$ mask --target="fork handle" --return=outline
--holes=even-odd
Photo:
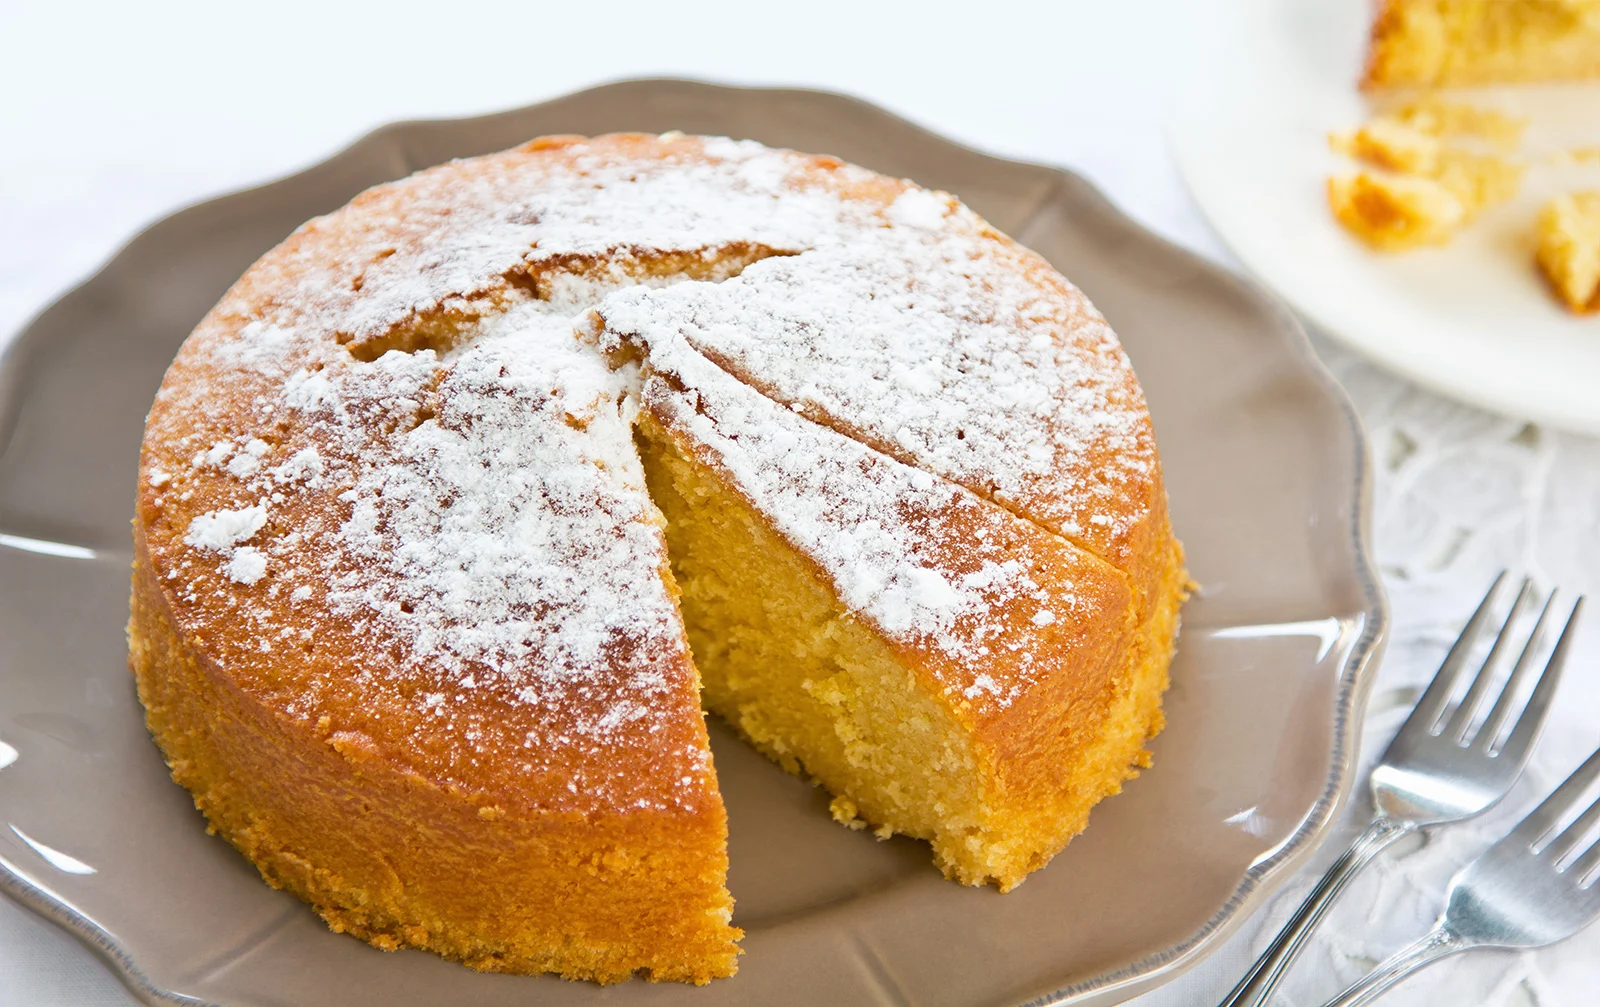
[[[1286,970],[1302,949],[1312,931],[1349,881],[1380,851],[1418,828],[1414,823],[1379,816],[1354,841],[1349,849],[1336,860],[1277,937],[1218,1007],[1256,1007],[1266,1003]]]
[[[1366,976],[1327,1003],[1324,1007],[1361,1007],[1372,1002],[1393,986],[1417,971],[1445,957],[1467,950],[1471,946],[1442,926],[1437,928],[1391,957]]]

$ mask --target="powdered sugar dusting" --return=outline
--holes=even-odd
[[[195,518],[189,525],[185,538],[186,543],[200,549],[217,552],[230,551],[236,543],[246,541],[258,532],[266,522],[268,516],[267,507],[263,502],[243,508],[214,510]]]
[[[320,478],[324,471],[324,466],[320,454],[315,447],[308,447],[298,451],[284,463],[269,470],[273,480],[280,484],[303,482],[310,483]]]
[[[634,451],[623,379],[574,339],[570,318],[532,301],[497,318],[442,370],[439,413],[394,439],[391,457],[364,472],[344,497],[353,507],[338,536],[345,552],[362,562],[334,579],[330,599],[335,609],[400,627],[417,652],[457,672],[486,667],[490,674],[511,675],[531,699],[610,660],[619,645],[650,651],[671,647],[678,638],[677,619],[660,576],[662,545]],[[645,668],[633,683],[642,696],[666,685]],[[367,574],[372,562],[386,570],[380,578]]]
[[[253,474],[260,468],[261,460],[271,446],[258,438],[251,438],[244,446],[227,464],[228,473],[240,478],[245,478]]]
[[[255,547],[238,545],[255,536],[268,521],[268,508],[265,502],[242,508],[215,510],[196,517],[189,524],[184,541],[195,548],[222,555],[223,570],[230,580],[247,585],[254,585],[266,572],[266,558]]]
[[[228,577],[235,582],[252,586],[264,576],[267,566],[266,557],[254,546],[242,546],[233,550],[231,555],[224,568]]]
[[[309,411],[313,411],[326,406],[336,406],[338,401],[332,390],[328,375],[320,371],[314,372],[300,370],[291,375],[284,387],[284,403],[292,408]]]
[[[1048,622],[1072,614],[1082,604],[1069,584],[1043,588],[1029,574],[1026,551],[1003,529],[1017,520],[959,486],[899,463],[852,439],[794,414],[727,374],[670,332],[646,344],[648,373],[641,401],[672,429],[688,435],[793,545],[819,563],[846,606],[892,637],[932,645],[953,660],[952,690],[965,695],[1002,647],[1017,648],[1020,642],[990,613],[1008,607],[1029,608]],[[1004,704],[1028,683],[1020,678],[991,691]],[[599,334],[602,346],[614,347],[627,339],[612,332]],[[1026,668],[1032,656],[1024,651],[1017,662]]]
[[[935,231],[941,227],[952,208],[953,200],[922,189],[908,189],[895,199],[888,209],[888,216],[897,225]]]
[[[999,695],[1001,691],[994,679],[988,674],[981,673],[973,677],[973,682],[962,691],[964,696],[969,699],[974,699],[986,695]]]
[[[260,320],[254,320],[241,327],[235,340],[217,345],[212,352],[219,362],[233,366],[256,367],[272,366],[284,358],[296,337],[294,331]]]
[[[799,256],[762,260],[725,285],[689,284],[658,292],[635,291],[614,297],[601,308],[609,324],[625,333],[681,332],[698,348],[782,403],[920,468],[954,480],[1060,533],[1085,540],[1094,551],[1107,555],[1145,514],[1156,458],[1148,418],[1130,368],[1110,329],[1078,291],[1063,283],[1042,283],[1024,270],[1021,254],[998,249],[980,219],[945,196],[909,189],[889,207],[888,217],[905,226],[846,233]]]

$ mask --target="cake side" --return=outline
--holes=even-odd
[[[1095,692],[1085,687],[1096,680],[1065,674],[1052,679],[1053,688],[1035,690],[1007,711],[1007,716],[992,727],[997,762],[1013,768],[1008,788],[1016,804],[1027,809],[1026,830],[1011,857],[1017,877],[1042,867],[1088,826],[1092,809],[1154,763],[1146,744],[1166,726],[1161,701],[1170,684],[1170,668],[1177,646],[1181,607],[1192,587],[1178,540],[1169,537],[1148,565],[1142,565],[1143,583],[1129,580],[1135,602],[1122,632],[1126,645],[1121,661],[1111,666]]]
[[[242,687],[211,656],[179,632],[139,534],[134,569],[129,655],[149,729],[164,753],[175,781],[189,790],[212,830],[240,850],[269,883],[307,900],[333,930],[355,935],[382,949],[424,948],[486,971],[555,972],[569,978],[615,983],[641,970],[654,979],[703,982],[734,973],[739,931],[729,924],[732,902],[726,891],[726,819],[718,800],[692,809],[651,809],[600,815],[512,806],[498,794],[439,784],[383,751],[361,732],[338,729],[330,716],[311,722],[285,715]]]

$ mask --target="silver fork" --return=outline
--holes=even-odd
[[[1494,598],[1506,575],[1502,570],[1464,628],[1433,679],[1371,773],[1370,784],[1375,819],[1329,869],[1288,924],[1218,1007],[1257,1007],[1265,1003],[1323,915],[1352,878],[1383,849],[1421,828],[1462,821],[1487,811],[1509,791],[1523,769],[1546,716],[1568,654],[1584,599],[1576,600],[1561,635],[1527,701],[1503,741],[1499,741],[1512,717],[1512,705],[1531,669],[1556,597],[1553,590],[1488,716],[1474,730],[1475,716],[1487,697],[1496,664],[1510,641],[1511,629],[1529,598],[1531,583],[1525,578],[1492,646],[1460,703],[1450,710],[1448,702],[1488,619]]]
[[[1506,836],[1455,875],[1448,891],[1446,909],[1431,931],[1332,1000],[1324,1007],[1357,1007],[1367,1004],[1409,975],[1445,957],[1477,948],[1528,949],[1542,947],[1567,939],[1600,918],[1600,887],[1592,876],[1600,866],[1600,841],[1574,856],[1575,849],[1600,819],[1599,798],[1557,835],[1551,836],[1600,774],[1600,751],[1596,751],[1557,789]]]

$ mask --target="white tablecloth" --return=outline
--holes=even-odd
[[[1211,0],[890,5],[646,4],[425,3],[396,0],[360,13],[323,0],[270,5],[0,5],[0,139],[0,335],[14,331],[54,296],[92,270],[140,227],[183,204],[282,175],[321,159],[368,129],[397,118],[467,115],[530,103],[608,79],[659,74],[827,88],[857,94],[970,145],[1009,156],[1068,165],[1092,178],[1138,220],[1202,254],[1229,261],[1187,197],[1162,138],[1167,99],[1199,57],[1185,45]],[[1375,755],[1495,570],[1505,565],[1578,591],[1600,588],[1600,443],[1459,407],[1379,372],[1319,337],[1318,350],[1351,392],[1368,427],[1376,463],[1375,544],[1394,612],[1391,642],[1375,691],[1366,757]],[[1597,742],[1593,716],[1600,693],[1600,631],[1584,637],[1556,715],[1527,778],[1502,809],[1471,826],[1445,831],[1424,849],[1382,862],[1335,912],[1285,989],[1283,1003],[1315,1004],[1425,927],[1454,868],[1497,836]],[[1388,1004],[1590,1005],[1600,984],[1600,929],[1560,948],[1529,955],[1485,955],[1444,964],[1392,994]],[[101,965],[71,939],[0,897],[0,1007],[119,1007],[132,1002]],[[1204,965],[1137,1002],[1143,1007],[1216,1003],[1264,939],[1265,924],[1281,921],[1366,812],[1360,797],[1316,863]]]

